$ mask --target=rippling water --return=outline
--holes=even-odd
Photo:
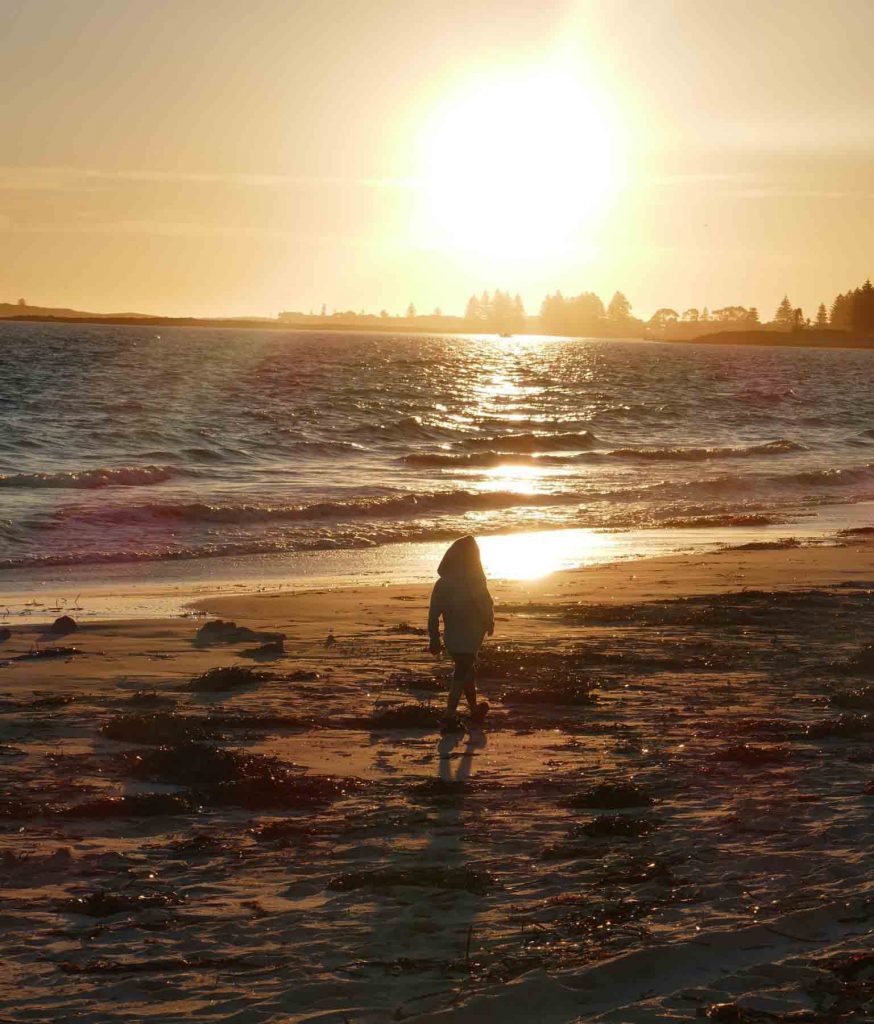
[[[442,540],[466,530],[480,534],[559,527],[627,528],[763,523],[821,504],[874,499],[874,351],[677,346],[604,340],[504,339],[181,329],[155,329],[0,323],[0,568],[372,546],[399,541]]]

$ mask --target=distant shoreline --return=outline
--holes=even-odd
[[[652,339],[676,344],[739,345],[762,346],[831,348],[874,348],[874,338],[867,336],[860,336],[838,330],[806,330],[785,332],[762,330],[740,331],[720,331],[697,336],[687,339]]]
[[[467,326],[386,322],[363,323],[329,322],[314,323],[263,319],[127,316],[81,316],[22,315],[0,317],[0,322],[152,327],[213,328],[284,331],[329,331],[339,333],[407,334],[411,333],[503,336],[493,331],[476,331]],[[540,336],[583,340],[587,337],[602,337],[618,341],[644,341],[673,344],[725,345],[862,349],[874,349],[874,337],[854,335],[846,331],[809,329],[784,332],[764,329],[751,331],[719,331],[687,338],[653,337],[638,335],[594,336],[550,335],[541,331],[517,330],[511,336]]]

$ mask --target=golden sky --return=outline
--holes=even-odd
[[[572,3],[508,0],[0,0],[0,299],[98,310],[217,315],[334,308],[461,311],[470,292],[499,287],[520,292],[532,312],[548,290],[626,292],[637,314],[648,316],[656,306],[755,305],[768,317],[785,291],[808,312],[869,275],[874,194],[874,77],[871,70],[874,6],[869,0],[608,0]]]

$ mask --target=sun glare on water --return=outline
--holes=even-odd
[[[489,76],[461,89],[436,112],[425,132],[423,180],[424,230],[445,249],[456,253],[506,259],[521,256],[530,259],[553,257],[568,251],[605,211],[616,182],[618,172],[612,124],[597,94],[570,70],[560,67],[544,67],[513,74]]]
[[[561,530],[481,537],[478,541],[486,574],[491,579],[519,580],[541,578],[564,568],[606,561],[608,552],[614,543],[612,535],[595,533],[589,530]]]

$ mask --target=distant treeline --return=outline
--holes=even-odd
[[[14,304],[0,304],[0,319],[109,323],[148,326],[198,326],[268,328],[280,326],[307,329],[434,332],[535,333],[563,336],[638,337],[681,341],[727,332],[799,332],[809,330],[847,332],[859,338],[874,335],[874,287],[868,279],[863,285],[836,296],[829,308],[821,302],[812,321],[784,295],[771,320],[761,323],[757,308],[734,304],[716,309],[690,307],[681,312],[668,306],[657,309],[647,321],[633,315],[630,300],[618,290],[606,305],[596,293],[589,291],[566,297],[560,290],[546,296],[537,315],[527,315],[520,295],[499,289],[469,297],[463,317],[444,314],[439,308],[422,316],[411,302],[402,316],[393,316],[383,309],[378,315],[352,310],[328,312],[323,305],[320,314],[281,311],[276,318],[217,318],[159,317],[136,314],[106,315],[27,305],[23,299]]]

